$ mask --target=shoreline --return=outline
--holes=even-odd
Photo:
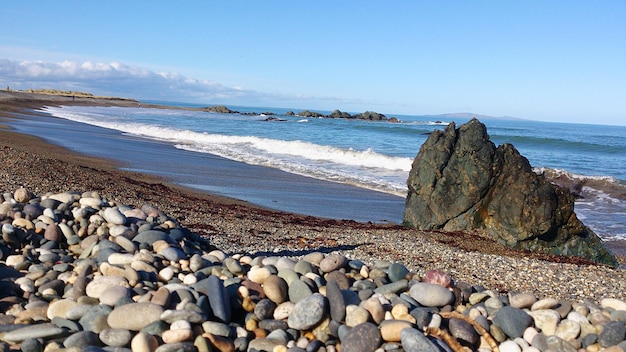
[[[520,252],[507,249],[475,234],[432,232],[425,232],[390,224],[361,223],[349,220],[332,220],[271,210],[242,201],[215,195],[167,183],[160,177],[120,170],[118,163],[78,154],[31,136],[7,130],[2,120],[6,118],[18,118],[16,114],[37,114],[33,109],[46,104],[64,104],[70,102],[58,100],[14,99],[0,101],[0,153],[4,162],[0,191],[13,192],[22,185],[40,196],[48,192],[81,191],[95,191],[118,202],[138,206],[149,203],[178,220],[181,224],[192,231],[209,238],[213,246],[228,252],[300,256],[315,251],[330,252],[339,251],[350,257],[372,261],[383,260],[403,262],[418,274],[430,269],[438,269],[449,273],[453,278],[502,292],[532,292],[541,297],[548,296],[575,300],[584,298],[599,299],[609,297],[625,299],[623,284],[626,280],[625,270],[588,264],[575,258],[559,257]],[[81,101],[77,104],[108,105],[96,100]],[[511,276],[511,270],[518,271]]]

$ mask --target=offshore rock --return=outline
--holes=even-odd
[[[568,190],[552,184],[541,175],[534,173],[527,159],[510,144],[504,144],[497,147],[490,140],[485,126],[475,118],[458,128],[452,122],[443,132],[436,129],[422,146],[414,161],[407,181],[408,192],[403,220],[404,225],[424,230],[467,231],[479,229],[486,231],[491,238],[510,248],[552,254],[581,257],[600,263],[617,266],[617,261],[614,255],[604,247],[599,237],[579,220],[574,212],[574,197]]]

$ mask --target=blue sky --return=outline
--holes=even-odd
[[[461,112],[542,120],[626,125],[626,1],[379,1],[249,1],[103,1],[22,1],[0,2],[0,85],[17,88],[53,88],[82,90],[101,95],[220,104],[350,111],[374,110],[388,114],[435,114]]]

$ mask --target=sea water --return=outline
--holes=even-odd
[[[423,143],[435,129],[443,129],[453,121],[459,126],[471,117],[395,115],[401,122],[369,121],[354,119],[308,118],[287,115],[287,109],[265,108],[230,107],[248,114],[227,114],[173,109],[63,106],[59,107],[45,107],[44,111],[56,117],[114,130],[126,135],[157,140],[193,153],[207,153],[249,164],[278,169],[295,174],[379,191],[402,197],[406,196],[406,182],[412,162]],[[491,139],[496,145],[512,143],[530,162],[536,171],[577,190],[576,214],[605,240],[626,238],[626,126],[614,126],[541,122],[526,120],[485,118],[480,120],[485,124]],[[201,185],[187,185],[201,189]]]

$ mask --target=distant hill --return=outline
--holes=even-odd
[[[507,116],[495,117],[487,115],[476,114],[472,113],[461,113],[449,113],[436,115],[432,115],[432,117],[443,118],[449,119],[452,118],[457,118],[470,119],[475,117],[480,120],[500,120],[521,121],[526,119],[514,117]]]
[[[104,96],[96,96],[91,93],[86,92],[74,91],[69,91],[53,89],[28,89],[20,92],[28,93],[49,95],[69,97],[94,99],[115,100],[130,101],[135,102],[135,99],[118,97]]]

